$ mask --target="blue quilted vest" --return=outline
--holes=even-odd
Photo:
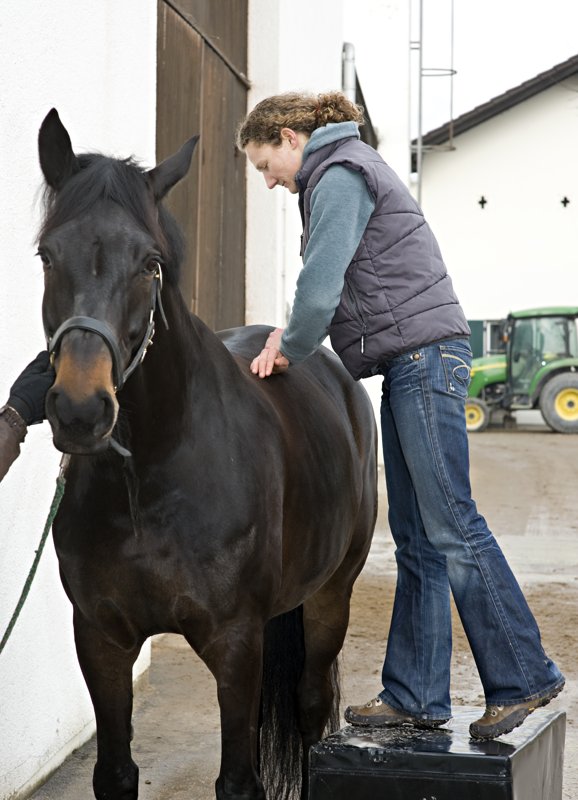
[[[308,155],[296,178],[300,193],[299,201],[303,220],[302,253],[308,243],[311,194],[327,169],[332,165],[339,164],[362,173],[375,200],[375,207],[358,248],[345,274],[344,288],[329,330],[332,345],[353,377],[359,379],[375,374],[384,362],[399,354],[444,339],[470,336],[470,330],[446,269],[436,240],[419,207],[404,184],[374,149],[354,137],[348,137],[322,147]]]

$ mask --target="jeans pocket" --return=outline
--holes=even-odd
[[[445,376],[446,386],[448,393],[462,399],[467,398],[471,375],[471,356],[468,350],[462,347],[449,345],[440,345],[440,354]]]

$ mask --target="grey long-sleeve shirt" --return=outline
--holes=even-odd
[[[325,338],[342,293],[345,273],[358,247],[369,219],[375,207],[375,203],[362,174],[339,165],[329,168],[311,195],[310,237],[303,258],[303,267],[298,278],[292,312],[281,340],[281,351],[290,362],[295,363],[303,360],[317,349]],[[304,150],[303,157],[337,138],[341,128],[344,135],[351,136],[351,123],[339,123],[315,130]]]

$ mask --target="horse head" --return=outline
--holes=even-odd
[[[188,140],[179,151],[149,171],[142,170],[132,159],[120,160],[96,154],[75,155],[68,133],[55,110],[50,110],[39,131],[39,160],[47,185],[47,210],[39,238],[39,252],[44,270],[43,322],[56,373],[55,383],[47,395],[46,408],[56,447],[64,452],[90,454],[102,451],[110,446],[119,406],[116,394],[141,361],[154,332],[155,311],[160,307],[163,269],[176,268],[175,244],[167,230],[167,216],[159,203],[172,187],[187,174],[198,136]]]

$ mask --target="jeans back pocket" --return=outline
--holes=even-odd
[[[445,375],[447,391],[451,394],[466,399],[471,377],[471,356],[466,349],[449,345],[440,345],[440,353]]]

